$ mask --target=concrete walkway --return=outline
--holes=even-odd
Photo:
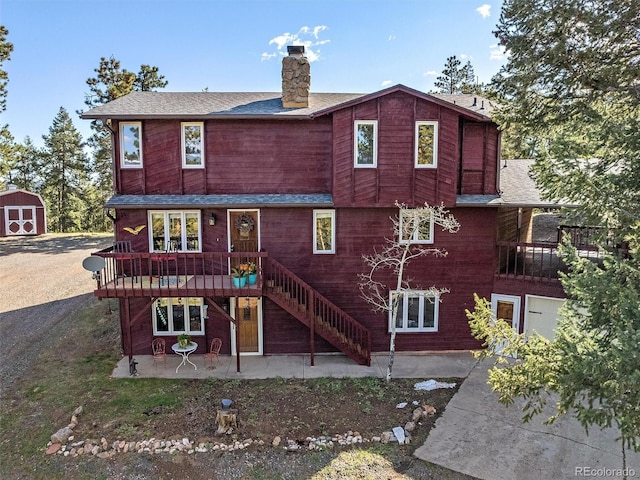
[[[485,360],[475,366],[432,429],[424,445],[413,452],[418,458],[485,480],[511,479],[524,480],[581,478],[585,477],[608,478],[624,478],[616,469],[622,469],[622,458],[621,447],[614,429],[601,430],[592,428],[588,436],[578,422],[568,417],[562,417],[549,427],[542,424],[552,413],[551,407],[525,425],[521,422],[523,401],[519,401],[508,407],[498,403],[497,396],[487,383],[487,371],[493,363]],[[640,476],[640,454],[627,452],[627,467],[629,471],[629,479]]]
[[[456,377],[466,379],[430,432],[424,445],[415,450],[414,455],[423,460],[484,480],[513,480],[564,479],[587,477],[606,478],[623,478],[616,469],[622,469],[621,447],[614,429],[592,429],[588,437],[578,422],[568,417],[561,418],[549,427],[542,424],[552,413],[552,409],[527,424],[521,423],[522,400],[509,407],[501,405],[487,383],[487,371],[492,365],[490,361],[479,362],[468,352],[411,354],[396,353],[393,371],[394,377],[423,379]],[[236,372],[236,357],[221,356],[214,369],[208,366],[202,354],[189,357],[197,367],[187,364],[174,371],[182,358],[169,353],[166,365],[154,366],[152,356],[136,356],[138,377],[256,379],[279,377],[288,378],[346,377],[385,376],[389,354],[373,354],[371,367],[360,366],[342,355],[316,355],[314,367],[309,366],[309,355],[241,357],[241,373]],[[640,477],[640,454],[627,452],[628,478]],[[129,377],[128,359],[123,357],[111,375],[115,378]]]

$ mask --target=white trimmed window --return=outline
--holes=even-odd
[[[120,152],[121,168],[142,168],[143,164],[142,155],[142,129],[141,122],[122,122],[120,125]]]
[[[357,120],[354,125],[354,167],[359,168],[375,168],[377,164],[377,121],[373,120]]]
[[[204,168],[204,123],[200,122],[182,122],[181,127],[182,155],[182,164],[183,168]]]
[[[335,210],[313,210],[314,223],[313,254],[335,254]]]
[[[149,211],[149,219],[150,251],[155,252],[171,251],[184,252],[194,251],[197,252],[201,251],[201,218],[200,211],[173,211]]]
[[[433,214],[429,220],[420,218],[425,209],[401,209],[399,217],[399,227],[401,236],[400,241],[401,244],[433,244],[434,228]]]
[[[164,335],[195,334],[200,335],[204,334],[204,323],[206,308],[202,298],[184,297],[177,298],[161,298],[155,301],[153,305],[152,315],[153,319],[153,331],[154,335]]]
[[[438,139],[438,121],[420,121],[416,122],[415,141],[415,168],[437,168]]]
[[[433,294],[429,292],[401,292],[393,291],[389,294],[391,299],[397,295],[398,305],[398,312],[396,320],[396,332],[438,332],[439,296]],[[389,317],[389,331],[391,331],[394,313],[390,312]]]

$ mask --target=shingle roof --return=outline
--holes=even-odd
[[[562,206],[568,206],[566,202],[551,201],[542,199],[540,190],[537,188],[533,179],[530,175],[530,168],[533,164],[533,160],[519,159],[517,160],[507,160],[501,166],[499,174],[500,180],[500,195],[458,195],[456,204],[459,206],[499,206],[522,207],[545,208],[556,208]]]
[[[446,104],[459,111],[472,114],[476,118],[488,119],[493,106],[488,100],[473,94],[453,95],[427,94],[401,85],[397,85],[371,94],[355,93],[309,93],[309,107],[297,108],[283,108],[280,92],[133,92],[103,105],[96,107],[80,115],[85,119],[103,119],[110,118],[128,120],[159,118],[207,119],[229,117],[240,118],[244,117],[249,118],[268,116],[275,118],[311,118],[315,115],[321,115],[350,104],[383,95],[398,90]]]
[[[158,118],[209,118],[234,116],[239,117],[271,116],[288,118],[293,117],[309,117],[317,112],[363,96],[365,94],[349,93],[310,93],[309,108],[283,108],[281,100],[281,93],[266,92],[134,92],[92,109],[80,116],[87,119],[106,118],[133,119]]]
[[[317,206],[326,207],[334,205],[331,194],[225,194],[193,195],[169,195],[115,195],[106,202],[105,207],[110,208],[184,208],[245,207],[296,207]]]

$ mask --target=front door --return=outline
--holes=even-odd
[[[501,319],[507,322],[515,331],[515,333],[519,333],[520,305],[521,297],[508,295],[492,294],[491,299],[492,312],[497,319]],[[498,345],[497,353],[500,353],[502,349]]]
[[[233,356],[238,350],[244,355],[262,355],[262,334],[261,301],[258,297],[237,297],[231,299],[232,316],[236,319],[236,322],[239,329],[238,342],[239,350],[236,344],[236,334],[235,330],[236,326],[232,324],[231,333],[232,337],[231,342]]]

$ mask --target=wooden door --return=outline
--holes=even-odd
[[[501,319],[507,322],[513,329],[515,334],[519,333],[520,309],[520,297],[516,296],[496,294],[492,294],[491,299],[492,310],[493,314],[497,319]],[[502,353],[503,346],[497,345],[496,352],[501,355]]]
[[[238,297],[238,307],[236,313],[236,317],[239,328],[239,351],[242,353],[260,353],[259,340],[259,318],[258,299],[254,297]]]
[[[235,252],[259,252],[259,212],[256,210],[229,210],[229,250]]]

